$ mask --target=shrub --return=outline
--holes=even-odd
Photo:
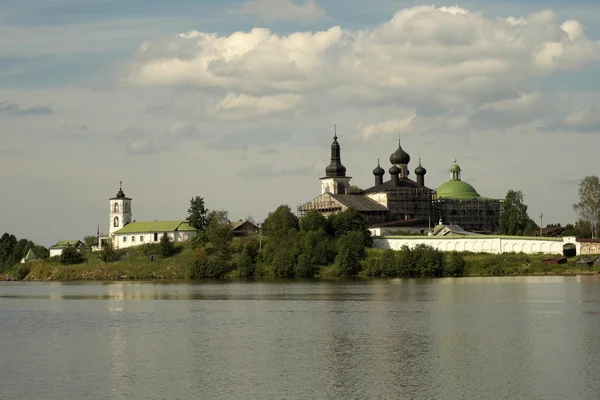
[[[362,232],[355,231],[351,231],[338,238],[338,254],[335,260],[339,275],[344,276],[356,276],[360,270],[361,266],[360,262],[366,255],[364,244],[364,236]]]
[[[295,255],[291,249],[284,248],[279,250],[275,255],[273,259],[272,264],[273,276],[281,278],[289,278],[294,276],[294,271],[296,263]]]
[[[30,265],[26,263],[24,264],[20,264],[14,271],[12,275],[13,279],[18,280],[23,280],[31,271]]]
[[[68,246],[63,249],[61,254],[60,259],[61,264],[66,265],[71,265],[83,263],[85,259],[82,254],[77,251],[73,246]]]
[[[301,254],[298,258],[297,263],[294,269],[294,274],[296,277],[313,278],[317,271],[317,267],[312,261],[312,257],[308,254]]]
[[[466,263],[463,257],[460,253],[456,252],[452,252],[447,255],[447,259],[445,263],[444,270],[446,276],[463,276],[465,272]]]
[[[160,242],[159,243],[159,253],[163,258],[167,258],[174,254],[175,250],[174,244],[166,233],[164,233],[161,238]]]
[[[189,279],[219,279],[224,277],[230,270],[229,265],[216,257],[207,255],[204,251],[200,250],[197,258],[189,273]]]

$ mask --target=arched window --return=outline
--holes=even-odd
[[[119,211],[119,204],[116,202],[115,202],[113,207],[113,211],[114,213],[118,213]]]
[[[119,227],[119,219],[118,217],[114,217],[114,227]]]

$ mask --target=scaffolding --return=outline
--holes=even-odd
[[[464,229],[469,231],[490,233],[497,232],[499,228],[499,218],[502,204],[501,200],[475,198],[477,199],[466,199],[462,200],[452,199],[438,199],[434,200],[435,219],[441,219],[444,224],[453,224],[461,226]]]

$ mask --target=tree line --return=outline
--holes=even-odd
[[[31,248],[38,258],[49,258],[49,251],[46,247],[39,245],[28,239],[17,239],[15,235],[7,233],[4,233],[0,239],[0,273],[4,272],[16,264],[18,264]]]

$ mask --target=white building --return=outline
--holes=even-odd
[[[174,243],[186,241],[193,239],[197,233],[196,229],[189,225],[188,221],[183,220],[139,222],[132,221],[132,199],[125,196],[120,181],[120,187],[116,196],[109,199],[109,236],[100,238],[99,242],[100,246],[109,238],[112,242],[113,246],[118,249],[131,247],[149,243],[158,243],[165,233]]]
[[[77,251],[82,252],[80,251],[86,250],[85,244],[78,240],[64,240],[58,242],[49,249],[50,253],[50,257],[60,256],[65,248],[70,247],[74,247]]]

